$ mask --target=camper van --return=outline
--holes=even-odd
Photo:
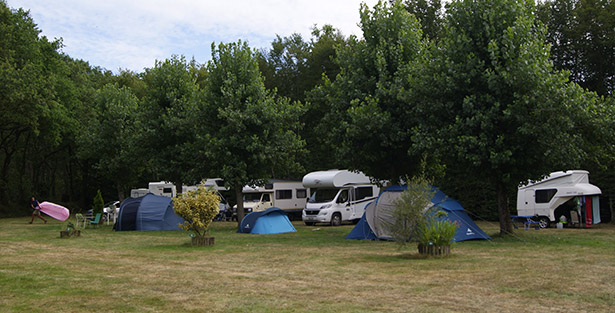
[[[599,198],[601,191],[598,187],[589,183],[589,171],[579,170],[552,172],[546,179],[535,182],[531,182],[518,188],[517,203],[517,211],[519,216],[534,216],[539,222],[540,227],[545,228],[551,224],[562,220],[569,224],[583,224],[587,227],[600,223]]]
[[[307,201],[308,191],[301,182],[297,181],[279,180],[271,180],[263,186],[245,186],[242,191],[243,195],[243,203],[245,212],[258,212],[263,211],[271,207],[277,207],[283,210],[290,215],[297,215],[297,219],[303,209]],[[234,209],[238,208],[234,205]]]
[[[310,226],[316,223],[329,223],[334,226],[338,226],[345,221],[358,221],[362,216],[367,204],[377,198],[380,190],[379,187],[372,183],[369,177],[361,173],[352,172],[347,170],[331,170],[327,171],[319,171],[310,173],[304,176],[303,181],[303,187],[311,189],[311,195],[302,213],[302,219],[306,225]]]

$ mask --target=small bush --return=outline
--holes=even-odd
[[[395,206],[391,211],[392,221],[386,225],[394,240],[402,247],[406,245],[411,238],[414,239],[418,238],[418,231],[423,227],[419,226],[427,224],[427,217],[424,212],[432,205],[431,200],[434,194],[429,180],[423,175],[420,176],[416,176],[407,181],[407,190],[403,191],[399,200],[395,201]]]
[[[194,232],[197,236],[202,237],[206,236],[210,225],[214,217],[219,213],[219,204],[220,198],[215,190],[208,190],[203,186],[199,186],[197,190],[191,191],[173,198],[173,207],[176,214],[187,220],[179,226],[185,230]]]
[[[400,248],[406,245],[411,241],[417,242],[424,245],[434,245],[439,246],[448,245],[453,238],[458,228],[458,224],[445,219],[447,213],[441,210],[434,204],[430,201],[436,193],[430,182],[424,175],[413,177],[413,178],[407,181],[407,189],[401,195],[400,199],[395,202],[395,207],[391,210],[392,220],[387,226],[394,240],[399,244]]]
[[[98,212],[99,213],[103,214],[104,202],[100,189],[97,192],[97,193],[93,200],[93,206],[92,204],[93,213],[95,216]]]

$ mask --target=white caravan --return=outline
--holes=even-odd
[[[566,221],[580,224],[585,223],[586,227],[600,223],[599,198],[601,191],[597,186],[590,184],[588,176],[589,172],[584,170],[570,170],[564,171],[554,172],[541,181],[531,182],[518,188],[517,203],[517,211],[519,216],[535,216],[539,220],[541,228],[548,227],[550,223],[555,222],[560,220],[561,216],[565,217]]]
[[[299,214],[307,202],[308,190],[304,188],[302,183],[297,181],[277,180],[273,179],[263,186],[245,186],[242,191],[243,195],[243,203],[245,212],[256,212],[263,211],[271,207],[277,207],[289,214]],[[238,208],[235,204],[234,209]]]
[[[365,210],[366,205],[377,197],[380,191],[379,187],[371,182],[370,178],[360,172],[357,173],[346,170],[330,170],[328,171],[319,171],[310,173],[304,176],[303,181],[303,186],[311,189],[312,193],[302,213],[302,219],[306,225],[310,226],[316,223],[329,223],[334,226],[338,226],[344,221],[358,221],[362,216]]]

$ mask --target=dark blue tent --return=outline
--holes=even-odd
[[[365,214],[363,214],[360,220],[352,230],[345,238],[348,239],[357,239],[361,240],[362,239],[377,240],[378,238],[371,229],[368,223],[367,223]],[[367,205],[369,206],[371,204],[371,203]]]
[[[151,194],[147,194],[138,198],[131,198],[127,199],[121,203],[118,219],[114,228],[118,231],[139,230],[137,231],[154,230],[180,230],[179,225],[186,220],[176,215],[173,209],[172,201],[170,197],[159,196]]]
[[[296,229],[295,229],[284,211],[277,207],[273,207],[261,212],[252,212],[245,216],[241,222],[238,232],[241,233],[264,234],[272,234],[292,232],[296,232]]]
[[[368,205],[364,214],[360,221],[346,238],[349,239],[376,239],[388,240],[392,239],[382,221],[391,218],[390,211],[403,191],[407,190],[407,185],[395,185],[387,188],[383,192],[376,200]],[[435,187],[431,187],[434,194],[431,203],[448,214],[440,218],[443,218],[458,223],[459,227],[453,239],[454,242],[476,239],[490,239],[471,219],[467,214],[459,202],[446,196],[443,192]]]

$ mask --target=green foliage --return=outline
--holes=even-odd
[[[549,0],[538,5],[538,16],[547,27],[547,42],[552,45],[551,52],[551,57],[556,68],[570,71],[570,78],[583,87],[596,92],[600,95],[612,94],[615,89],[615,55],[613,51],[615,47],[615,2],[608,0]]]
[[[191,117],[200,98],[196,77],[189,71],[191,66],[183,56],[174,56],[163,61],[157,61],[154,68],[147,69],[143,75],[146,91],[140,106],[141,112],[138,123],[141,128],[139,140],[142,155],[149,155],[152,167],[153,175],[158,178],[174,182],[177,186],[181,186],[183,180],[190,179],[194,166],[194,143],[196,138],[194,129],[199,122]]]
[[[177,196],[172,199],[175,213],[186,220],[186,221],[179,226],[185,230],[194,232],[198,236],[202,237],[208,234],[209,227],[214,217],[218,214],[220,198],[215,190],[209,190],[203,186],[199,186],[197,189]]]
[[[97,193],[93,200],[92,208],[93,210],[93,214],[95,215],[99,213],[102,214],[103,212],[104,207],[104,203],[101,191],[100,192],[100,188],[98,191],[97,189]]]
[[[206,88],[203,101],[193,115],[199,122],[195,129],[198,135],[198,151],[197,156],[207,168],[203,168],[201,172],[222,177],[228,185],[240,191],[236,194],[239,209],[239,218],[243,217],[241,191],[242,186],[276,175],[280,177],[293,177],[303,172],[295,157],[303,152],[304,141],[296,134],[301,126],[298,119],[304,109],[300,103],[293,103],[287,98],[278,98],[275,93],[265,89],[255,56],[255,52],[244,42],[240,41],[236,43],[212,45],[212,60],[207,64],[208,74],[205,84]]]
[[[143,169],[143,156],[137,149],[137,130],[136,126],[138,106],[137,99],[128,87],[120,87],[116,84],[107,84],[97,91],[94,97],[94,108],[89,119],[83,119],[81,127],[82,130],[77,138],[79,143],[79,154],[81,158],[92,160],[94,166],[102,176],[113,182],[117,188],[119,194],[135,185],[136,181]]]
[[[407,244],[409,239],[416,241],[426,236],[421,232],[428,227],[429,215],[425,213],[432,204],[431,200],[434,194],[429,180],[422,175],[416,176],[407,181],[407,190],[403,191],[399,199],[394,203],[394,207],[391,211],[391,222],[386,222],[385,226],[390,233],[397,244],[402,247]]]
[[[423,40],[420,25],[414,16],[407,12],[402,3],[396,2],[391,5],[380,3],[371,9],[364,5],[361,9],[361,25],[364,39],[350,38],[347,45],[339,48],[335,59],[340,67],[340,73],[333,82],[326,80],[324,84],[311,93],[310,98],[312,105],[320,105],[327,109],[317,130],[317,134],[341,164],[345,167],[359,169],[371,176],[396,181],[405,175],[415,172],[420,152],[411,149],[413,130],[419,121],[416,117],[415,110],[417,102],[423,100],[416,97],[416,87],[420,86],[422,69],[429,59],[428,43]],[[359,146],[364,153],[356,153]]]
[[[426,212],[426,222],[417,225],[416,237],[416,241],[424,245],[429,245],[442,246],[450,244],[456,233],[459,226],[457,222],[453,222],[442,217],[447,216],[446,212],[440,210],[436,207],[431,209]]]
[[[403,3],[408,11],[408,12],[412,14],[418,19],[421,24],[422,31],[424,35],[433,40],[439,39],[443,33],[443,23],[444,25],[442,1],[440,0],[405,0]],[[395,2],[395,0],[390,0],[391,4]]]

